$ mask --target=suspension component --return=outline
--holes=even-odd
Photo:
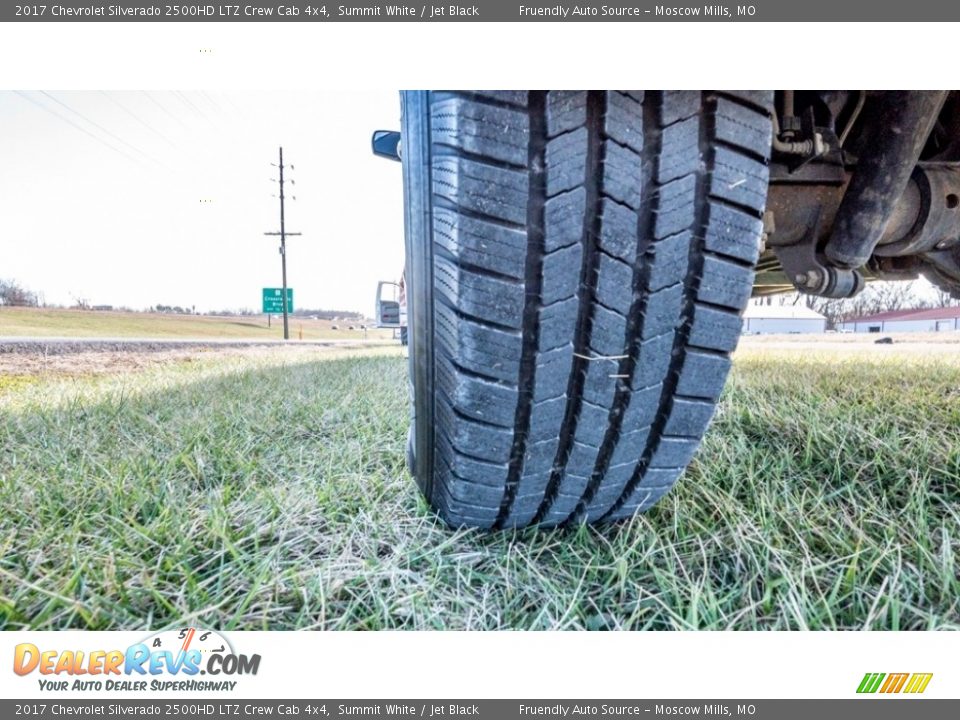
[[[859,155],[855,171],[844,195],[835,219],[832,232],[824,247],[825,258],[837,267],[852,269],[865,265],[883,236],[891,218],[896,201],[904,192],[946,96],[944,91],[893,91],[884,93],[877,106]]]

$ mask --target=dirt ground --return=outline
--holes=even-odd
[[[925,333],[900,333],[880,334],[858,333],[843,334],[839,333],[816,334],[752,335],[742,337],[737,348],[738,355],[747,352],[751,354],[778,351],[793,353],[808,351],[819,353],[835,353],[839,356],[872,358],[885,356],[926,355],[933,357],[947,357],[960,356],[960,332]],[[876,342],[882,338],[889,338],[893,342],[888,344]]]
[[[0,376],[16,377],[106,375],[135,372],[172,362],[191,362],[238,356],[254,358],[282,352],[287,356],[308,360],[320,354],[327,356],[350,347],[302,346],[279,347],[275,346],[231,347],[205,346],[169,349],[156,346],[149,348],[84,351],[49,354],[30,351],[0,352]],[[738,349],[753,355],[766,350],[796,352],[808,349],[824,352],[836,351],[845,356],[862,354],[866,357],[895,354],[928,354],[932,356],[952,356],[960,354],[960,333],[902,333],[878,336],[869,334],[830,334],[814,335],[804,334],[743,336]],[[890,337],[894,344],[876,344],[877,337]]]
[[[318,346],[303,346],[295,347],[258,346],[249,348],[235,347],[205,347],[163,350],[84,351],[73,353],[44,354],[32,353],[0,353],[0,376],[53,376],[112,375],[136,372],[172,362],[194,362],[202,359],[209,360],[228,357],[258,357],[281,352],[294,358],[302,357],[305,361],[320,354],[326,355],[347,348]]]

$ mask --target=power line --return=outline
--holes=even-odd
[[[17,95],[43,110],[58,118],[112,150],[138,165],[143,166],[141,161],[109,143],[100,137],[51,108],[39,102],[23,92],[19,91],[15,91]]]
[[[207,100],[207,101],[219,114],[223,115],[223,109],[220,105],[208,92],[204,91],[200,91],[200,95]]]
[[[243,120],[247,120],[247,116],[246,112],[242,110],[240,106],[234,101],[230,94],[225,94],[221,96],[224,101],[230,106],[238,117]]]
[[[64,102],[58,99],[46,91],[40,91],[42,95],[47,97],[68,110],[113,139],[145,157],[152,162],[165,168],[164,164],[154,158],[101,125],[87,117]]]
[[[154,134],[175,148],[179,148],[176,144],[166,136],[125,106],[118,100],[105,91],[100,93],[110,100],[122,110]]]
[[[176,122],[184,127],[188,127],[184,121],[174,114],[164,105],[154,98],[146,91],[141,91],[144,96],[154,104],[162,111],[172,118]]]
[[[189,107],[202,118],[209,121],[209,118],[198,106],[188,99],[184,93],[180,91],[174,91],[174,94],[178,96],[181,101]]]

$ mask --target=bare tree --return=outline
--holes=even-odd
[[[27,289],[15,280],[10,280],[0,279],[0,304],[11,306],[23,306],[36,307],[38,304],[37,294]]]
[[[960,306],[960,298],[956,298],[952,296],[950,291],[938,288],[935,288],[935,292],[933,300],[931,302],[931,306],[935,308],[943,308]]]
[[[938,293],[938,297],[932,301],[923,297],[918,291],[913,282],[872,282],[854,298],[828,298],[809,294],[791,293],[781,296],[780,305],[792,305],[803,303],[809,308],[825,316],[831,328],[846,319],[904,309],[930,307],[933,302],[945,302],[950,300],[948,293]],[[939,295],[946,295],[946,300],[940,298]],[[939,304],[935,307],[943,307],[948,305]]]

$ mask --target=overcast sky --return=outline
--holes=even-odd
[[[401,165],[372,157],[369,139],[373,129],[399,129],[399,95],[394,92],[344,93],[102,92],[0,92],[0,278],[14,278],[52,303],[73,304],[78,297],[97,304],[143,308],[158,304],[193,306],[199,311],[233,308],[259,309],[261,288],[281,285],[278,240],[262,233],[280,229],[275,167],[278,147],[282,143],[288,171],[286,230],[304,233],[288,240],[288,277],[298,307],[356,310],[372,315],[377,280],[397,280],[404,264]]]

